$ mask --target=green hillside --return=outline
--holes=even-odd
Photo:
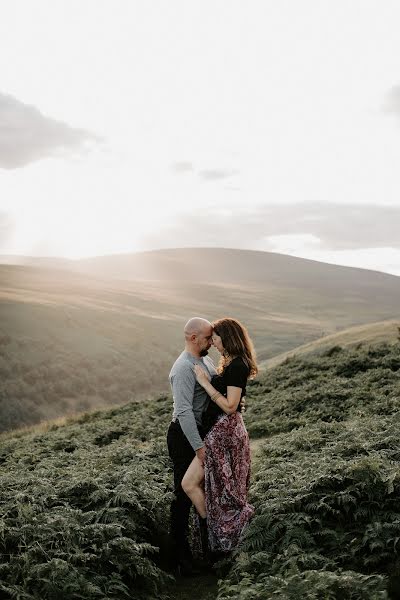
[[[334,334],[331,334],[295,348],[260,363],[260,368],[272,368],[282,363],[289,358],[316,355],[320,354],[333,346],[339,345],[343,347],[349,347],[359,345],[366,345],[375,344],[379,342],[392,342],[400,339],[400,318],[396,320],[391,320],[368,324],[349,328]]]
[[[125,403],[133,397],[145,400],[152,393],[168,391],[167,377],[171,364],[182,348],[182,329],[187,319],[197,314],[211,320],[223,316],[235,316],[247,325],[261,361],[348,327],[397,317],[400,300],[400,278],[371,271],[336,266],[271,253],[218,249],[186,249],[161,251],[74,261],[30,259],[30,265],[0,265],[0,431],[95,408]]]
[[[246,424],[256,450],[253,459],[250,499],[257,509],[240,546],[224,570],[216,593],[217,599],[260,600],[274,597],[292,600],[322,598],[374,600],[387,598],[388,577],[397,571],[400,534],[400,452],[400,343],[344,348],[334,346],[320,356],[290,359],[276,368],[265,371],[248,387]],[[169,577],[165,539],[172,482],[165,440],[173,400],[167,395],[147,402],[132,402],[122,407],[86,415],[66,423],[26,432],[11,432],[0,436],[0,539],[2,562],[0,566],[0,589],[4,598],[47,599],[103,598],[130,599],[177,597],[175,584]],[[200,586],[197,597],[202,599]]]

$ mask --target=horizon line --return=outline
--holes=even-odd
[[[341,268],[362,270],[387,275],[394,277],[400,277],[399,275],[382,270],[358,266],[347,265],[310,258],[305,258],[297,255],[287,254],[266,250],[258,250],[246,248],[238,248],[214,246],[188,246],[186,247],[170,247],[145,250],[139,250],[127,252],[119,252],[107,254],[93,255],[85,256],[77,258],[73,258],[60,255],[37,255],[0,253],[0,262],[2,257],[26,259],[49,260],[56,260],[77,263],[81,261],[96,259],[101,259],[115,257],[124,257],[136,255],[170,251],[203,250],[246,252],[261,254],[269,254],[277,256],[281,256],[292,259],[322,264]],[[1,264],[8,264],[12,265],[14,263],[0,263]]]

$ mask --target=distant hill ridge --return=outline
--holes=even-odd
[[[35,266],[75,270],[105,277],[132,279],[215,282],[219,283],[237,280],[241,282],[257,282],[268,279],[269,283],[281,284],[289,279],[291,284],[305,286],[322,284],[317,280],[321,277],[325,285],[331,287],[340,282],[341,286],[345,282],[355,285],[371,284],[371,279],[378,282],[392,283],[395,287],[400,285],[400,277],[377,271],[331,264],[282,254],[262,251],[222,248],[176,248],[124,254],[107,255],[73,260],[54,257],[29,257],[6,255],[0,257],[0,264],[23,264],[27,266]]]

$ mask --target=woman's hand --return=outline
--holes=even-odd
[[[193,367],[197,382],[203,387],[210,381],[210,377],[206,372],[200,365],[196,364]]]

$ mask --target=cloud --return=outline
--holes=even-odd
[[[342,250],[385,247],[400,248],[399,224],[400,220],[400,207],[365,205],[345,205],[334,203],[323,203],[310,202],[298,204],[266,205],[247,210],[214,208],[205,207],[199,214],[181,216],[174,226],[146,239],[145,243],[151,247],[198,246],[234,247],[242,248],[267,249],[277,236],[300,236],[299,239],[313,239],[321,250]]]
[[[384,110],[386,113],[393,114],[400,117],[400,85],[392,87],[388,93],[386,99],[384,106]]]
[[[0,168],[13,169],[26,166],[30,163],[47,157],[54,156],[66,151],[75,151],[81,148],[88,142],[100,142],[99,137],[83,129],[72,128],[67,124],[45,116],[35,107],[21,102],[12,96],[0,93]]]
[[[209,169],[199,171],[199,177],[205,180],[218,180],[228,178],[238,174],[237,170],[210,169]]]
[[[230,170],[218,168],[211,168],[209,169],[202,169],[197,172],[197,176],[201,179],[205,181],[215,181],[224,179],[229,178],[238,174],[240,172],[236,169],[232,169]],[[196,174],[194,166],[192,162],[188,161],[178,161],[171,164],[171,169],[177,174],[182,174],[191,173]]]
[[[183,173],[192,172],[193,170],[193,165],[191,162],[185,161],[180,161],[173,163],[171,166],[172,170],[176,172],[177,173]]]

